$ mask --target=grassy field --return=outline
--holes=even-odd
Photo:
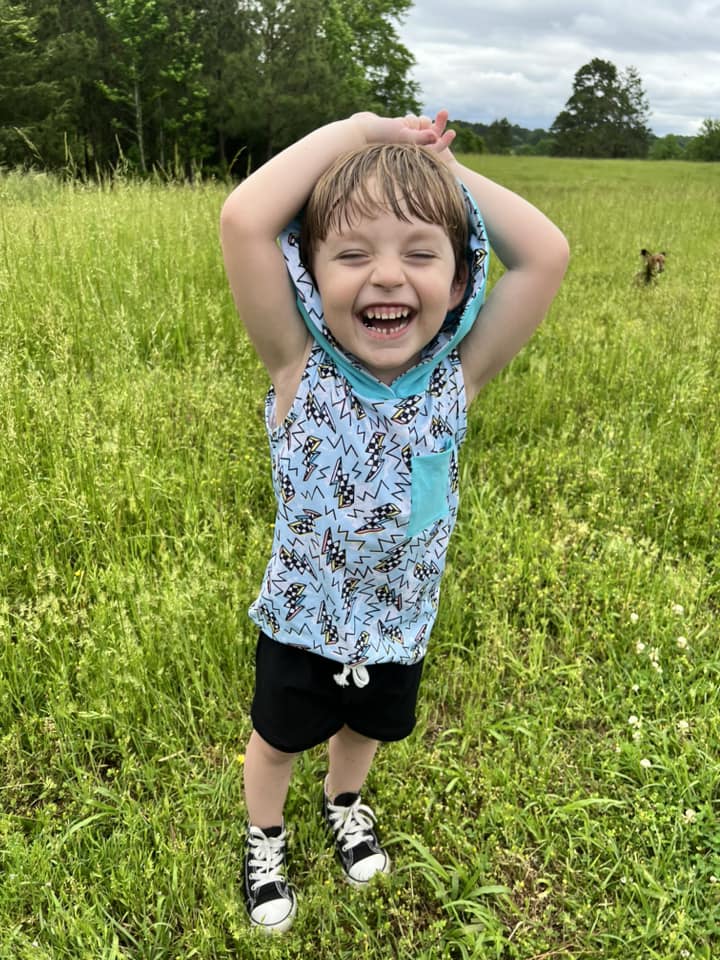
[[[64,186],[42,176],[0,178],[0,960],[155,960],[235,958],[496,958],[500,960],[672,960],[720,957],[720,682],[719,627],[720,166],[489,158],[480,168],[539,204],[567,233],[574,254],[567,280],[546,322],[526,350],[476,401],[463,457],[464,492],[415,733],[407,742],[382,749],[368,785],[396,869],[367,896],[342,885],[317,810],[325,757],[315,750],[299,762],[287,809],[300,909],[295,928],[279,942],[249,934],[238,881],[243,842],[242,753],[248,733],[254,634],[245,613],[265,564],[274,516],[261,408],[266,382],[235,316],[221,267],[216,221],[227,186],[116,185],[105,189]],[[651,289],[633,285],[641,247],[668,251],[667,271]]]

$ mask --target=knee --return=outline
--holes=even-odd
[[[379,741],[368,737],[357,732],[345,724],[336,736],[337,736],[349,743],[360,745],[378,745]]]
[[[259,735],[256,730],[253,730],[248,747],[248,753],[255,749],[264,762],[279,767],[287,765],[292,765],[295,759],[299,754],[282,751],[272,746]]]

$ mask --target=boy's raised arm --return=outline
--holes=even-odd
[[[528,340],[545,315],[562,281],[569,260],[569,248],[564,235],[544,214],[523,198],[458,162],[448,148],[455,134],[445,130],[447,111],[438,112],[434,121],[426,117],[407,118],[416,129],[434,130],[437,139],[426,144],[467,187],[475,200],[484,220],[491,246],[506,270],[493,287],[472,329],[461,343],[460,352],[469,403],[481,388],[511,360]]]
[[[523,198],[451,159],[449,166],[467,187],[476,201],[484,220],[492,248],[506,269],[491,290],[475,324],[462,343],[460,351],[469,400],[518,353],[541,322],[560,286],[568,264],[569,248],[563,233],[540,211]]]
[[[319,176],[342,154],[374,142],[410,141],[423,144],[437,141],[433,131],[412,129],[400,118],[382,118],[370,113],[359,113],[348,119],[331,123],[314,131],[268,161],[238,186],[227,199],[221,212],[221,239],[226,270],[236,306],[260,357],[277,388],[278,380],[293,379],[306,358],[309,335],[296,309],[295,298],[276,239],[281,231],[302,208]]]

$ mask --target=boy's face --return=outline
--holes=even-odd
[[[455,279],[456,266],[451,243],[443,227],[416,219],[404,222],[391,213],[381,212],[378,216],[353,218],[352,226],[332,231],[317,246],[313,260],[313,270],[322,301],[326,325],[342,347],[353,355],[378,379],[388,384],[415,364],[423,348],[440,330],[448,311],[459,304],[464,294],[466,278]]]

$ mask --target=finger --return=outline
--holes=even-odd
[[[441,137],[437,137],[432,143],[426,144],[427,149],[436,154],[441,154],[448,148],[454,140],[456,135],[455,131],[449,130],[444,133]]]
[[[430,129],[433,125],[433,121],[427,116],[423,115],[418,118],[419,120],[419,129]]]
[[[432,129],[423,130],[406,127],[400,131],[400,139],[406,142],[413,143],[422,146],[428,146],[435,143],[437,137]]]
[[[448,120],[449,114],[446,109],[440,109],[436,115],[433,126],[438,136],[440,136],[444,133]]]

